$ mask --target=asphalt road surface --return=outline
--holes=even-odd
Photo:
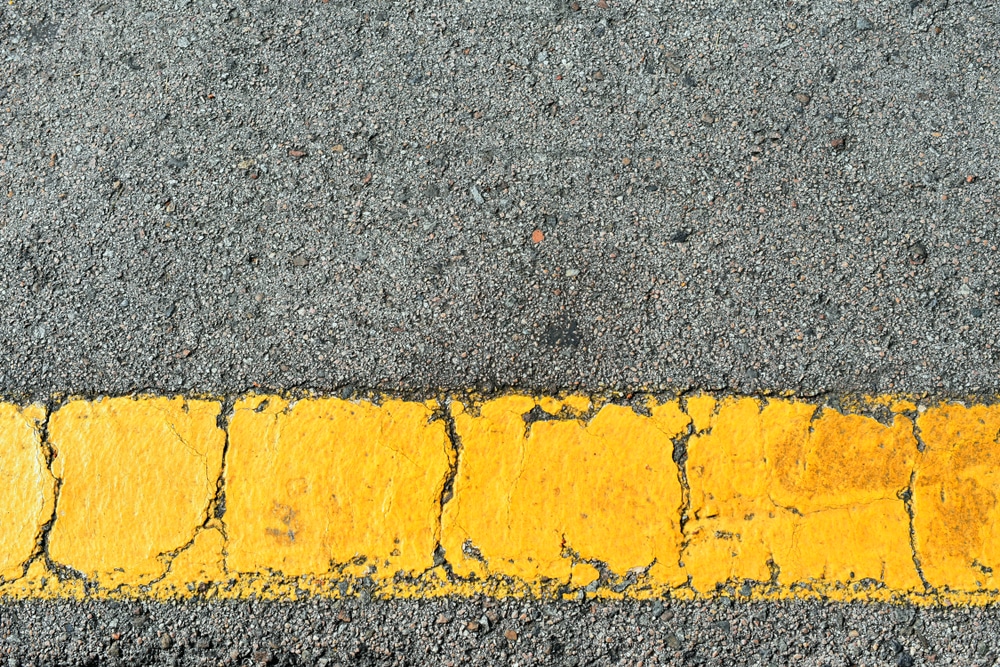
[[[138,391],[229,394],[254,388],[414,394],[506,390],[795,392],[800,395],[883,392],[995,397],[1000,391],[1000,279],[997,250],[1000,5],[972,0],[627,2],[619,0],[501,4],[481,2],[42,2],[10,0],[0,10],[0,393],[14,400]],[[668,603],[665,610],[636,602],[359,601],[345,603],[344,619],[333,602],[156,605],[29,602],[0,607],[0,651],[25,664],[167,663],[439,664],[796,664],[823,665],[994,664],[1000,634],[995,610],[920,610],[876,605]]]
[[[800,601],[776,604],[616,602],[540,602],[477,600],[402,601],[380,602],[353,600],[341,604],[314,600],[295,603],[194,603],[183,605],[120,603],[37,603],[8,605],[0,616],[4,652],[23,658],[17,664],[152,665],[314,665],[322,667],[400,665],[688,665],[813,666],[842,667],[944,664],[975,666],[996,664],[1000,621],[994,613],[964,609],[929,610],[879,605],[830,605]]]

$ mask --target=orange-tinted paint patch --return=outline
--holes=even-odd
[[[817,406],[799,401],[773,400],[763,405],[754,398],[725,401],[714,420],[709,435],[693,436],[689,444],[688,477],[691,487],[690,543],[682,558],[696,591],[709,592],[732,581],[749,580],[781,588],[804,583],[826,589],[872,580],[895,591],[912,591],[921,587],[909,545],[909,519],[900,494],[906,491],[917,452],[910,421],[898,416],[892,426],[885,426],[870,418],[823,409],[814,421]]]
[[[927,582],[934,587],[973,592],[996,589],[995,569],[1000,567],[1000,529],[997,525],[1000,511],[1000,405],[965,407],[957,404],[945,404],[928,410],[917,419],[917,426],[926,448],[921,457],[915,477],[914,500],[916,547]]]

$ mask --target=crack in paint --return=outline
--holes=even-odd
[[[47,404],[44,408],[44,419],[36,425],[35,429],[39,439],[39,444],[45,458],[46,468],[53,480],[53,491],[51,515],[40,527],[36,537],[36,548],[23,565],[23,573],[22,578],[26,577],[32,565],[37,562],[43,563],[46,570],[56,576],[59,581],[74,580],[87,580],[84,574],[68,566],[57,563],[49,557],[49,543],[52,530],[57,520],[61,492],[64,480],[56,475],[54,469],[54,463],[58,453],[53,446],[49,438],[49,421],[53,411]]]
[[[51,412],[50,407],[46,404],[43,420],[34,427],[39,439],[39,446],[45,460],[46,467],[53,480],[53,497],[52,508],[49,518],[40,526],[37,532],[34,551],[22,565],[23,572],[22,577],[27,576],[28,570],[33,562],[40,558],[47,561],[48,541],[51,530],[57,516],[59,494],[61,489],[62,480],[55,476],[53,469],[53,464],[56,454],[48,438],[48,423]]]
[[[227,398],[221,405],[216,420],[216,427],[223,432],[225,436],[222,449],[219,473],[216,479],[216,492],[206,505],[203,523],[195,528],[194,533],[189,541],[176,549],[158,554],[157,559],[164,561],[166,565],[164,572],[158,577],[148,583],[149,588],[167,579],[172,572],[177,557],[193,547],[199,535],[206,530],[217,530],[222,536],[222,552],[220,556],[220,565],[223,573],[228,574],[226,563],[228,540],[224,518],[225,512],[225,479],[229,445],[229,424],[233,416],[235,399]],[[208,471],[208,458],[207,454],[203,456],[207,476]],[[176,429],[172,423],[168,422],[169,426],[176,434]],[[188,447],[193,451],[193,447]]]
[[[439,403],[440,417],[445,427],[445,446],[451,451],[446,451],[449,461],[449,468],[441,486],[435,532],[435,547],[432,561],[440,560],[442,565],[447,564],[447,558],[441,543],[441,537],[444,529],[443,524],[443,517],[446,505],[453,500],[457,502],[454,491],[454,486],[459,470],[462,449],[461,440],[458,434],[452,412],[453,399],[449,396],[443,403]]]
[[[445,507],[457,506],[461,499],[454,488],[462,465],[463,446],[455,420],[454,407],[461,405],[456,398],[448,398],[439,403],[431,421],[439,419],[444,423],[444,445],[449,467],[435,488],[438,492],[431,568],[403,577],[407,581],[417,581],[440,567],[445,571],[448,585],[459,591],[470,582],[454,574],[450,560],[442,545]],[[58,516],[63,479],[56,476],[54,463],[58,455],[50,440],[48,429],[53,410],[47,406],[42,419],[34,426],[47,471],[52,477],[53,498],[49,518],[37,528],[32,554],[21,565],[21,579],[27,577],[32,565],[41,562],[58,583],[82,580],[87,591],[97,594],[133,595],[136,591],[127,583],[108,588],[88,580],[82,573],[49,559],[49,538]],[[208,531],[218,530],[222,538],[221,570],[229,578],[228,557],[229,536],[225,519],[227,475],[230,452],[230,428],[236,411],[232,400],[219,410],[217,426],[226,435],[222,447],[222,463],[215,481],[215,492],[205,505],[201,523],[195,527],[191,539],[175,549],[159,553],[155,558],[164,564],[163,572],[139,587],[140,592],[149,593],[172,575],[178,557],[192,549],[200,536]],[[926,447],[916,419],[908,419],[909,427],[896,432],[913,434],[918,454],[910,465],[907,485],[892,496],[879,496],[870,500],[825,506],[804,511],[774,498],[769,491],[764,495],[772,505],[800,517],[810,517],[830,512],[866,508],[895,498],[902,501],[906,513],[909,554],[923,590],[921,599],[938,599],[939,591],[927,581],[919,551],[915,509],[916,483]],[[762,580],[735,578],[719,584],[714,594],[727,594],[728,589],[738,586],[740,591],[770,587],[762,595],[825,594],[840,587],[860,596],[879,591],[889,595],[907,595],[886,584],[888,563],[882,558],[880,569],[870,570],[876,577],[863,577],[853,582],[833,580],[835,570],[828,570],[826,564],[814,579],[779,584],[781,570],[772,551],[766,563],[770,577]],[[682,541],[677,552],[677,564],[683,569],[691,541],[692,502],[688,466],[688,448],[691,437],[709,435],[713,429],[697,430],[693,420],[681,434],[670,437],[673,447],[671,455],[681,489],[681,501],[676,511]],[[561,537],[561,558],[568,558],[572,564],[585,563],[601,571],[601,584],[613,594],[624,594],[642,584],[659,561],[655,556],[647,565],[630,568],[622,574],[615,573],[601,558],[583,558],[570,545],[564,532]],[[528,443],[536,433],[531,424],[543,418],[527,420],[527,416],[538,411],[537,399],[535,407],[523,413],[510,412],[527,422],[524,435],[518,442],[517,472],[506,495],[507,527],[511,532],[512,497],[526,472]],[[342,579],[352,581],[349,589],[377,591],[379,585],[369,578],[347,573],[347,563],[337,570]],[[591,425],[598,411],[586,420],[562,410],[556,415],[547,414],[543,421],[580,422],[585,428]],[[176,426],[168,419],[166,425],[187,449],[199,456],[208,472],[208,455],[199,453],[180,434]],[[828,406],[815,405],[809,420],[808,437],[816,436],[816,424],[825,410],[834,410]],[[662,589],[685,595],[703,595],[692,587],[691,575],[687,573],[687,583]],[[792,552],[797,553],[804,528],[796,523],[790,527]],[[555,590],[557,595],[568,594],[574,590],[572,577]],[[973,561],[973,566],[990,575],[994,562]],[[671,435],[658,425],[651,412],[643,418],[664,435]],[[405,453],[387,445],[388,449],[411,464],[416,465]],[[779,483],[774,471],[768,465],[767,478],[770,483]],[[302,580],[283,576],[282,580],[300,586]],[[490,565],[479,551],[483,564]],[[758,402],[758,415],[764,407]]]
[[[681,504],[678,509],[679,517],[678,524],[682,539],[678,555],[678,565],[684,568],[684,554],[689,545],[690,537],[687,531],[687,525],[690,518],[691,504],[691,490],[687,472],[687,447],[689,439],[695,434],[695,427],[692,421],[684,434],[672,439],[674,446],[671,457],[677,468],[678,481],[681,487]],[[688,585],[692,579],[688,576]]]

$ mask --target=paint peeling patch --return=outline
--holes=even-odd
[[[379,405],[366,401],[356,402],[332,398],[303,400],[293,403],[279,396],[250,396],[237,401],[229,431],[226,489],[227,566],[234,573],[278,572],[288,576],[340,574],[346,576],[390,579],[398,573],[416,573],[432,568],[438,529],[442,491],[451,470],[453,453],[443,421],[431,419],[438,406],[434,400],[426,403],[386,400]]]
[[[531,422],[526,430],[524,416],[541,405],[534,397],[512,395],[481,404],[475,417],[462,404],[453,404],[453,419],[463,447],[455,488],[455,499],[445,507],[442,522],[442,541],[446,558],[457,576],[482,580],[497,576],[523,581],[536,588],[549,581],[564,585],[570,581],[574,565],[563,553],[568,544],[583,560],[598,559],[619,575],[655,562],[650,576],[661,585],[678,585],[686,580],[677,561],[681,538],[678,513],[681,502],[681,489],[672,455],[672,438],[685,431],[690,420],[675,401],[649,406],[652,417],[642,417],[629,407],[607,404],[589,420],[566,418]],[[461,546],[469,540],[476,545],[478,557],[470,557]]]
[[[54,563],[70,568],[106,589],[122,585],[140,586],[164,577],[168,566],[160,556],[186,545],[205,522],[221,470],[225,432],[215,422],[222,406],[219,402],[159,397],[124,397],[95,401],[73,400],[52,413],[47,431],[54,455],[52,471],[61,484],[56,515],[49,537],[47,557]]]
[[[38,405],[31,405],[24,408],[0,402],[0,522],[0,580],[7,582],[24,576],[29,559],[36,554],[42,532],[52,515],[55,493],[55,480],[48,468],[42,441],[42,430],[46,417],[45,407]]]

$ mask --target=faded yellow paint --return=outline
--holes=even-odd
[[[579,395],[557,397],[510,395],[481,402],[355,401],[251,395],[237,399],[226,430],[219,428],[220,401],[154,397],[72,400],[49,415],[41,406],[0,405],[0,528],[0,596],[15,598],[166,598],[199,596],[293,600],[308,595],[339,597],[367,589],[385,597],[503,596],[683,598],[731,595],[756,599],[809,598],[984,604],[1000,600],[995,568],[1000,567],[1000,405],[917,404],[902,396],[840,400],[862,414],[789,398],[761,399],[703,394],[678,400],[634,399],[635,408]]]
[[[250,396],[237,401],[229,430],[230,442],[227,458],[226,491],[227,567],[235,573],[278,571],[286,576],[343,574],[387,579],[399,574],[414,574],[434,566],[433,555],[438,539],[441,494],[452,464],[453,454],[443,420],[433,418],[438,404],[388,400],[380,405],[327,398],[294,402],[275,396]]]
[[[49,536],[48,555],[53,562],[79,572],[104,586],[149,584],[166,574],[170,554],[188,543],[207,519],[221,471],[225,432],[215,424],[221,408],[219,402],[157,397],[122,398],[95,401],[73,400],[54,412],[49,419],[49,439],[54,450],[53,472],[61,483],[55,520]]]
[[[45,409],[38,405],[31,405],[22,409],[8,403],[0,403],[0,580],[7,581],[23,576],[28,560],[40,545],[39,540],[43,525],[51,519],[53,508],[55,481],[48,469],[41,441],[41,425],[47,415]]]
[[[452,406],[455,427],[463,449],[455,484],[455,499],[446,505],[442,521],[442,541],[446,557],[459,577],[507,576],[535,585],[546,580],[567,583],[576,560],[601,560],[618,576],[656,564],[658,584],[678,585],[686,580],[677,561],[681,539],[678,516],[682,501],[678,471],[672,460],[673,438],[685,431],[689,420],[676,401],[650,406],[651,417],[644,417],[625,406],[605,405],[591,420],[561,419],[526,423],[525,418],[537,403],[530,397],[513,395],[483,403],[474,417],[459,404]]]
[[[750,580],[785,587],[804,583],[825,588],[873,580],[897,591],[911,591],[921,586],[909,545],[909,519],[900,496],[907,489],[917,450],[910,420],[898,416],[890,427],[869,418],[822,409],[815,421],[816,405],[790,400],[772,400],[762,406],[756,399],[745,398],[725,401],[714,418],[710,434],[691,437],[688,449],[688,475],[691,491],[689,543],[682,558],[695,590],[707,593],[731,581]]]
[[[965,407],[959,404],[949,403],[928,410],[917,418],[917,426],[925,448],[917,468],[914,486],[914,500],[916,547],[924,575],[930,586],[968,592],[995,590],[998,586],[996,571],[1000,566],[1000,465],[1000,405]]]

